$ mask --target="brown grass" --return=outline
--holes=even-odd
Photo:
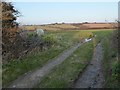
[[[36,28],[40,28],[44,30],[54,30],[52,31],[61,30],[82,30],[97,29],[112,29],[116,27],[117,27],[117,23],[70,23],[72,24],[68,23],[70,24],[66,23],[68,24],[64,23],[66,24],[55,24],[41,25],[28,25],[21,27],[25,30],[35,30]]]

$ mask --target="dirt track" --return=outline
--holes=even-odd
[[[83,44],[79,43],[78,44],[69,49],[62,53],[57,57],[55,58],[50,62],[49,62],[41,68],[37,68],[37,69],[27,73],[20,77],[16,80],[12,82],[10,86],[7,87],[9,88],[31,88],[35,86],[36,84],[37,86],[37,84],[43,77],[44,76],[50,72],[55,66],[61,63],[75,51],[78,47],[82,45]]]
[[[93,58],[91,62],[87,67],[85,71],[86,72],[83,72],[81,76],[80,75],[78,79],[73,86],[75,88],[102,88],[103,86],[104,79],[103,78],[102,67],[101,63],[102,65],[102,59],[103,57],[102,52],[102,48],[100,42],[96,47],[94,53]]]

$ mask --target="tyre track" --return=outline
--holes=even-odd
[[[84,43],[85,43],[84,41],[81,45],[81,43],[79,43],[71,48],[67,50],[62,53],[57,57],[55,58],[50,62],[49,62],[46,64],[41,68],[37,68],[37,69],[27,73],[23,75],[16,80],[11,83],[7,88],[33,88],[36,84],[37,86],[37,83],[41,81],[43,77],[47,74],[57,65],[62,63],[65,59],[71,55],[74,51]]]
[[[102,58],[103,60],[102,49],[100,42],[95,48],[95,49],[92,61],[90,63],[86,68],[86,69],[74,84],[73,87],[76,88],[102,88],[103,86],[104,78],[103,80],[102,65]]]

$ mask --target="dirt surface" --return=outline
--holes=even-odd
[[[61,63],[75,51],[78,47],[82,45],[83,44],[79,43],[78,44],[67,50],[62,53],[57,57],[53,59],[53,60],[49,62],[41,68],[37,68],[37,69],[27,73],[23,75],[16,80],[12,82],[10,86],[7,87],[9,88],[31,88],[35,86],[35,84],[36,86],[38,82],[40,82],[43,77],[44,76],[50,72],[55,66]]]
[[[92,60],[88,66],[87,65],[86,69],[78,79],[73,86],[75,88],[102,88],[103,87],[103,83],[104,79],[103,80],[102,65],[102,59],[103,57],[102,52],[102,48],[100,42],[96,47],[94,51],[93,59]]]

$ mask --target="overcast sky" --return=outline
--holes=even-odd
[[[69,23],[90,22],[104,22],[106,19],[108,22],[115,21],[118,17],[118,3],[116,2],[13,2],[14,6],[21,12],[22,16],[18,18],[18,22],[20,22],[22,24],[44,24],[48,23],[63,22]]]

